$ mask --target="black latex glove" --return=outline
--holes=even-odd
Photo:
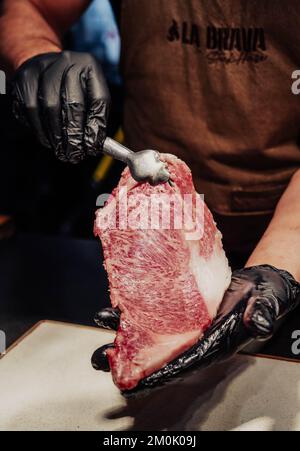
[[[299,301],[300,285],[288,272],[277,269],[269,265],[261,265],[242,269],[233,272],[231,284],[225,294],[217,315],[211,326],[196,344],[164,367],[140,381],[137,387],[130,391],[124,392],[125,395],[130,395],[155,386],[163,384],[173,377],[180,375],[188,369],[205,367],[212,363],[226,359],[241,349],[251,341],[255,339],[268,339],[273,333],[275,324],[278,319],[296,307]],[[118,311],[113,309],[104,309],[97,314],[95,320],[99,326],[117,329],[120,315]],[[106,357],[106,349],[114,344],[110,344],[100,347],[94,354],[92,358],[92,364],[95,369],[109,371],[109,366]]]
[[[86,53],[65,51],[58,53],[49,53],[36,56],[23,63],[17,71],[12,83],[12,90],[13,110],[16,117],[32,128],[42,145],[52,148],[60,160],[75,163],[81,160],[87,155],[96,155],[102,148],[103,142],[106,136],[106,127],[110,95],[100,65],[94,57]]]

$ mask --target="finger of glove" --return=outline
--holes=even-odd
[[[277,309],[275,300],[273,298],[252,296],[249,300],[244,315],[243,321],[246,327],[249,331],[253,338],[259,339],[263,340],[269,338],[273,334],[274,330],[274,326],[277,316]]]
[[[94,320],[98,327],[109,329],[116,330],[117,330],[119,326],[120,320],[120,310],[116,308],[105,308],[96,313]]]
[[[84,139],[85,149],[87,154],[93,156],[98,154],[102,150],[104,139],[105,141],[110,99],[106,83],[101,73],[97,72],[93,68],[89,68],[86,74],[86,91],[88,108]]]
[[[46,147],[51,147],[46,135],[45,135],[40,117],[40,111],[38,101],[39,76],[33,74],[28,70],[24,69],[22,73],[14,83],[12,90],[12,106],[15,117],[26,126],[31,128],[42,145]]]
[[[96,350],[93,354],[91,359],[91,363],[94,369],[98,371],[110,372],[108,371],[110,371],[109,360],[108,362],[107,351],[108,349],[112,349],[114,346],[113,342],[108,344],[104,345]]]
[[[84,83],[81,70],[79,71],[77,66],[74,64],[67,69],[64,74],[63,77],[61,89],[61,96],[62,108],[61,112],[62,116],[62,135],[64,152],[68,161],[72,163],[76,163],[80,161],[84,158],[84,153],[83,140],[86,117],[86,109],[84,88]]]
[[[62,120],[61,105],[61,85],[64,74],[65,68],[59,64],[59,59],[47,69],[41,76],[41,78],[38,95],[39,106],[42,113],[42,123],[44,131],[56,156],[62,161],[68,161],[67,155],[63,146]]]

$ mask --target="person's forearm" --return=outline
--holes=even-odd
[[[91,0],[65,0],[61,2],[56,0],[4,0],[2,8],[2,14],[0,20],[0,43],[1,65],[8,73],[12,73],[16,69],[25,61],[31,57],[41,53],[61,51],[61,38],[63,34],[68,28],[80,15]]]
[[[8,0],[4,0],[3,14],[0,20],[0,44],[1,60],[4,62],[4,66],[7,71],[11,72],[21,65],[24,61],[33,56],[40,53],[55,51],[60,51],[61,47],[60,39],[58,35],[47,22],[36,7],[30,1]]]
[[[264,264],[269,264],[281,269],[287,270],[295,277],[297,281],[300,281],[300,169],[294,175],[291,181],[279,202],[272,220],[266,231],[252,254],[247,262],[246,266],[250,266]]]

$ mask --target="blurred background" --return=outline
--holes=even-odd
[[[0,238],[7,238],[14,230],[63,236],[93,238],[93,224],[96,196],[102,192],[110,192],[117,182],[124,165],[112,161],[109,157],[91,158],[79,165],[75,166],[57,161],[51,151],[41,147],[31,132],[20,125],[12,116],[9,95],[0,95],[0,132],[1,136],[0,167]],[[120,41],[114,3],[107,0],[94,0],[86,12],[65,38],[65,49],[89,52],[101,61],[109,86],[112,97],[112,108],[110,118],[109,136],[114,136],[117,140],[122,141],[122,81],[119,73]]]
[[[34,135],[15,120],[12,114],[8,82],[6,95],[0,95],[0,290],[0,329],[6,332],[8,346],[40,319],[51,319],[93,325],[93,316],[98,309],[109,304],[107,277],[102,265],[101,247],[99,241],[94,238],[93,227],[97,195],[111,191],[117,184],[124,165],[100,154],[77,165],[63,163],[57,160],[51,151],[40,146]],[[108,135],[122,142],[122,82],[119,71],[120,43],[117,2],[106,0],[94,0],[86,12],[64,38],[64,49],[90,52],[101,61],[111,91],[112,103]]]

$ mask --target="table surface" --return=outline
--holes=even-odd
[[[0,359],[0,394],[1,404],[6,409],[0,409],[0,430],[158,430],[174,431],[256,430],[300,430],[300,362],[290,362],[273,359],[238,355],[226,363],[209,368],[153,392],[142,398],[125,400],[112,382],[110,374],[93,370],[90,364],[89,357],[95,348],[112,340],[114,333],[94,328],[53,322],[43,322]]]
[[[102,307],[109,305],[108,284],[106,274],[102,264],[101,246],[97,240],[82,240],[60,237],[52,237],[24,234],[19,234],[11,240],[0,242],[0,327],[7,335],[8,346],[39,320],[52,319],[87,325],[93,325],[94,313]],[[296,311],[292,312],[275,336],[266,344],[260,345],[261,351],[266,354],[281,356],[287,358],[300,358],[292,354],[292,334],[294,330],[300,330],[300,307]]]

